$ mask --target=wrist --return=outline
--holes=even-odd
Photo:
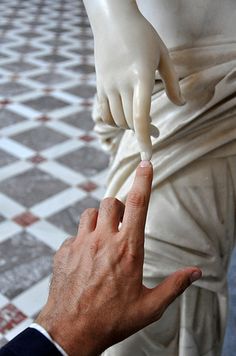
[[[53,311],[52,313],[44,308],[35,321],[39,325],[47,332],[53,341],[57,344],[65,351],[68,356],[97,356],[104,350],[100,350],[98,345],[94,345],[96,341],[89,337],[89,332],[84,331],[88,328],[79,324],[77,320],[68,320],[67,318],[63,318],[59,315]]]
[[[85,7],[88,15],[94,36],[95,36],[101,32],[106,33],[116,26],[117,23],[119,27],[119,23],[126,21],[126,18],[130,22],[134,17],[141,14],[138,8],[137,4],[135,0],[96,0],[98,1],[90,0],[84,0]]]

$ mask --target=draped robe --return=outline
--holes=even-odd
[[[227,310],[227,286],[226,277],[229,260],[235,243],[236,189],[236,40],[217,37],[206,39],[190,47],[181,47],[170,50],[170,54],[179,76],[181,91],[186,100],[186,105],[178,107],[171,103],[166,94],[162,83],[157,73],[151,106],[151,121],[160,131],[159,138],[152,138],[154,177],[145,234],[144,284],[150,287],[154,286],[171,273],[180,268],[191,265],[199,266],[203,272],[203,277],[192,286],[179,298],[171,306],[160,320],[106,351],[105,356],[155,356],[219,356],[224,335]],[[99,114],[99,108],[95,104],[93,116],[96,123],[95,128],[103,145],[111,153],[111,164],[106,196],[115,196],[124,202],[134,177],[134,172],[140,160],[138,145],[133,131],[114,128],[104,125]]]

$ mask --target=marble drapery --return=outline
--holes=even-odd
[[[123,355],[198,356],[202,355],[213,356],[219,355],[224,333],[227,308],[227,293],[226,276],[229,259],[235,242],[235,202],[236,180],[236,41],[232,39],[223,39],[219,37],[206,39],[192,47],[184,47],[171,50],[171,55],[180,78],[180,85],[187,104],[179,108],[169,101],[160,80],[157,76],[152,98],[151,113],[152,122],[160,131],[160,136],[153,140],[153,155],[154,177],[146,229],[144,276],[144,283],[149,286],[153,286],[178,268],[188,265],[197,265],[203,269],[203,277],[172,305],[160,321],[146,328],[130,338],[106,351],[105,355]],[[107,196],[115,196],[124,201],[132,183],[135,169],[140,159],[136,140],[133,131],[124,131],[104,125],[99,115],[99,109],[95,104],[94,115],[96,126],[95,130],[99,135],[103,144],[113,154],[107,191]]]

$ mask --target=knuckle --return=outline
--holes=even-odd
[[[110,197],[108,197],[104,199],[102,203],[103,206],[108,208],[115,209],[120,208],[121,204],[122,204],[118,199]]]
[[[57,262],[58,264],[64,254],[65,246],[63,242],[63,244],[55,254],[54,253],[53,260],[53,264],[56,265],[57,265]]]
[[[142,208],[146,206],[146,196],[143,194],[139,192],[131,191],[128,196],[128,203],[130,206]]]
[[[81,218],[80,219],[82,220],[90,218],[90,217],[94,216],[95,213],[96,215],[97,210],[94,208],[90,208],[86,209],[81,215]]]
[[[61,251],[72,244],[75,238],[75,237],[72,236],[67,238],[66,237],[65,241],[64,241],[56,254],[57,256],[57,253],[61,252]]]

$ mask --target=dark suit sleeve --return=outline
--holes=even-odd
[[[61,354],[55,346],[45,336],[35,329],[31,328],[28,328],[18,335],[3,347],[0,351],[0,356],[61,356]]]

